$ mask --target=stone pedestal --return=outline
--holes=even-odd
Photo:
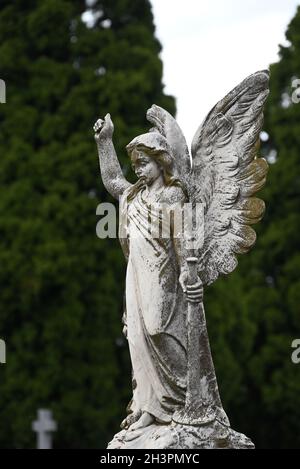
[[[254,445],[249,438],[242,434],[235,431],[230,428],[223,425],[218,422],[203,426],[182,425],[174,423],[166,425],[156,423],[144,428],[136,438],[130,439],[134,434],[138,435],[138,431],[123,430],[115,435],[113,439],[108,445],[108,449],[178,449],[182,450],[187,449],[254,449]]]

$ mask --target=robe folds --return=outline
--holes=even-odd
[[[161,215],[159,203],[150,205],[146,197],[146,191],[142,188],[129,203],[127,200],[128,191],[125,191],[120,201],[120,217],[119,238],[127,260],[126,287],[126,317],[127,335],[133,371],[133,375],[136,385],[133,392],[132,411],[143,411],[152,414],[159,422],[166,423],[171,422],[173,413],[183,407],[185,403],[187,363],[187,332],[186,327],[187,301],[179,283],[180,267],[171,229],[163,233],[156,231]],[[166,186],[163,190],[166,200],[170,188]],[[184,195],[180,188],[176,188],[179,194],[184,202]]]

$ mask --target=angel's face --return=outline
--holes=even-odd
[[[145,180],[146,184],[150,186],[161,174],[162,170],[154,159],[149,156],[145,151],[139,150],[134,150],[132,154],[132,167],[134,171],[138,178],[142,178]]]

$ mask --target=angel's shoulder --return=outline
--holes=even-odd
[[[186,196],[184,192],[182,187],[179,185],[173,185],[171,186],[167,186],[164,191],[163,193],[162,202],[164,202],[170,204],[184,203],[186,200]]]

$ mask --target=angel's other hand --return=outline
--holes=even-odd
[[[94,125],[93,129],[95,133],[95,137],[96,141],[100,141],[103,139],[108,138],[112,138],[114,130],[114,126],[110,116],[110,114],[107,114],[104,119],[105,120],[99,119],[98,119]]]
[[[199,277],[198,278],[197,282],[191,285],[186,285],[186,295],[189,302],[194,303],[199,303],[203,301],[203,286],[201,281]]]
[[[179,282],[183,290],[183,291],[186,295],[188,301],[192,303],[199,303],[203,301],[203,286],[201,281],[199,277],[197,277],[197,282],[193,284],[189,284],[188,281],[188,273],[187,271],[183,271],[180,275],[179,280]]]

